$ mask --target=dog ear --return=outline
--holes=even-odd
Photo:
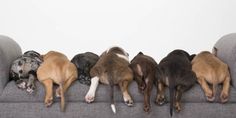
[[[144,53],[140,52],[137,54],[144,55],[142,54]]]
[[[213,47],[212,52],[213,55],[217,56],[217,51],[219,50],[215,47]]]
[[[46,54],[40,56],[40,57],[43,61],[44,59],[46,55],[44,55]]]
[[[193,59],[196,55],[197,54],[193,54],[189,56],[189,60],[192,61]]]

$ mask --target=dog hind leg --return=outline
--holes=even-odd
[[[35,84],[36,76],[31,74],[29,74],[29,78],[26,86],[27,87],[26,91],[30,94],[32,94],[35,89]]]
[[[165,87],[163,83],[162,84],[161,80],[158,80],[157,83],[157,93],[156,102],[155,100],[156,104],[161,105],[163,105],[164,104],[166,100],[165,95]]]
[[[44,84],[46,91],[45,89],[46,94],[44,102],[46,106],[47,107],[51,106],[53,102],[53,80],[51,79],[47,79],[41,82]]]
[[[198,77],[198,80],[197,80],[201,86],[204,92],[206,97],[207,97],[207,100],[211,102],[214,101],[215,98],[213,92],[209,87],[205,79],[203,78],[205,77]]]
[[[223,88],[221,92],[220,98],[222,103],[224,103],[228,101],[229,90],[230,86],[230,76],[228,75],[225,79],[223,83]]]
[[[124,101],[126,105],[127,104],[128,106],[132,106],[133,105],[133,101],[128,91],[128,86],[130,82],[131,81],[126,80],[121,82],[120,81],[119,86],[122,92]]]
[[[144,96],[144,110],[145,112],[149,112],[151,107],[150,104],[150,98],[153,85],[153,83],[151,79],[147,78],[144,80],[150,80],[148,81],[147,81],[146,85],[147,85],[145,89]]]
[[[182,96],[183,90],[181,87],[182,86],[177,86],[177,88],[175,98],[176,98],[175,109],[178,113],[179,112],[181,111],[181,106],[180,101]]]

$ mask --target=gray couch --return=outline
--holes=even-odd
[[[70,118],[79,118],[77,117],[86,118],[134,118],[153,117],[166,118],[170,117],[169,110],[169,103],[162,106],[155,105],[154,101],[156,94],[156,87],[153,88],[151,99],[151,112],[148,114],[143,111],[143,95],[138,92],[137,86],[135,82],[131,83],[129,89],[135,103],[133,107],[127,107],[123,102],[120,90],[116,86],[115,91],[115,103],[117,107],[117,114],[113,114],[111,110],[109,101],[109,97],[107,93],[109,93],[109,87],[103,85],[99,85],[96,95],[95,103],[89,104],[85,103],[84,97],[89,88],[88,86],[81,84],[77,81],[73,83],[66,94],[66,112],[60,112],[60,108],[59,99],[54,99],[54,103],[51,107],[47,108],[44,106],[43,101],[45,93],[44,92],[44,87],[38,82],[36,82],[37,89],[35,93],[31,95],[28,94],[24,91],[18,89],[13,81],[9,81],[8,73],[11,62],[18,56],[22,54],[20,46],[16,42],[9,38],[4,36],[0,36],[0,118]],[[229,64],[230,66],[232,77],[235,81],[233,81],[233,87],[231,87],[230,96],[229,102],[225,104],[219,104],[219,97],[216,103],[210,103],[206,102],[203,91],[197,83],[190,91],[184,93],[182,100],[182,104],[183,110],[179,113],[174,113],[172,118],[236,118],[236,74],[236,34],[231,34],[226,36],[225,36],[218,41],[215,46],[219,49],[218,54],[221,59]],[[168,97],[168,92],[166,94]]]

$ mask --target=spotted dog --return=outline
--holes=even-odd
[[[10,70],[10,78],[16,82],[17,87],[23,90],[26,90],[30,95],[35,89],[35,85],[34,81],[37,79],[36,72],[38,68],[42,62],[43,61],[41,56],[38,52],[31,50],[26,52],[15,60],[12,64]]]

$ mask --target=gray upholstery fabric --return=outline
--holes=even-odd
[[[151,106],[151,112],[148,114],[143,111],[143,103],[135,103],[135,107],[128,107],[122,103],[116,103],[117,113],[115,114],[112,113],[109,103],[98,102],[98,103],[89,104],[81,102],[66,102],[66,112],[60,112],[59,103],[54,103],[51,107],[47,108],[41,103],[34,102],[32,103],[0,103],[0,112],[1,118],[171,118],[169,112],[169,103],[162,106],[158,106],[152,103]],[[180,113],[174,113],[172,118],[235,118],[236,114],[235,111],[236,103],[227,104],[221,105],[223,104],[207,103],[182,103],[183,108]]]
[[[9,72],[10,66],[13,60],[15,60],[20,54],[21,56],[21,49],[20,47],[15,41],[8,37],[1,35],[0,36],[0,94],[2,93],[3,89],[9,80]]]
[[[21,90],[17,88],[14,81],[10,81],[7,85],[4,90],[2,96],[0,97],[0,101],[9,102],[43,102],[44,94],[45,96],[44,90],[44,86],[37,81],[36,84],[37,89],[34,94],[30,95],[24,91]],[[76,81],[75,81],[69,89],[65,96],[67,101],[80,102],[84,102],[84,98],[86,94],[89,89],[89,87]],[[202,102],[206,102],[206,100],[203,92],[201,88],[197,83],[193,88],[183,94],[182,101],[185,102],[192,102],[197,103]],[[100,84],[97,90],[96,95],[95,102],[108,102],[110,99],[108,92],[109,94],[109,87],[105,85],[101,84]],[[131,94],[133,98],[134,102],[143,102],[143,96],[142,94],[138,92],[137,84],[134,82],[132,82],[129,88]],[[123,102],[123,100],[122,95],[120,90],[117,85],[114,91],[115,97],[115,101],[118,102]],[[236,102],[236,89],[231,87],[229,103],[230,102]],[[151,99],[151,101],[154,101],[156,96],[156,87],[153,87]],[[219,87],[217,97],[215,102],[219,102],[219,98],[221,87]],[[169,96],[168,89],[166,89],[166,94],[167,98]],[[55,99],[56,102],[59,99]]]
[[[233,34],[229,34],[224,36],[216,42],[215,46],[218,50],[217,52],[217,56],[223,61],[228,64],[229,68],[230,68],[230,72],[232,80],[233,86],[236,87],[236,33],[231,33]]]

